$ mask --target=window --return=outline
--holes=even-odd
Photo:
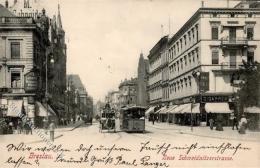
[[[218,27],[213,27],[211,28],[212,32],[211,31],[212,34],[212,40],[218,40]]]
[[[249,17],[251,18],[252,17],[252,13],[249,13],[248,16]]]
[[[213,17],[217,17],[217,13],[213,13]]]
[[[253,63],[254,61],[254,51],[248,51],[247,54],[247,60],[249,63]]]
[[[213,50],[212,53],[212,64],[218,64],[219,62],[219,52],[217,50]]]
[[[253,38],[253,36],[254,32],[253,27],[248,27],[247,30],[247,38],[248,40],[252,40]]]
[[[191,41],[191,34],[189,30],[188,34],[189,42]]]
[[[21,77],[20,72],[12,72],[11,75],[11,87],[14,88],[21,88]]]
[[[235,14],[233,13],[229,15],[232,17],[235,17]]]
[[[11,42],[11,59],[19,59],[20,57],[20,43],[18,42]]]
[[[180,39],[180,50],[182,50],[182,39]]]
[[[187,58],[185,54],[184,59],[184,63],[186,67],[187,64]]]

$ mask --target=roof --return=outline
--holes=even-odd
[[[0,3],[0,17],[15,17],[15,16],[12,12],[7,9],[2,5]]]
[[[73,85],[77,90],[78,88],[79,94],[87,94],[87,92],[84,85],[83,84],[79,76],[80,75],[72,74],[71,75],[67,75],[67,80],[68,84],[69,84]]]
[[[260,13],[260,9],[258,8],[239,8],[199,8],[186,22],[171,38],[169,41],[169,45],[170,44],[179,38],[186,30],[187,29],[199,19],[200,14],[217,13],[224,13],[222,14],[231,13],[242,13],[240,14],[247,13]]]

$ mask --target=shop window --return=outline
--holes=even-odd
[[[20,57],[20,42],[11,42],[11,59],[19,59]]]
[[[11,75],[11,87],[14,88],[21,88],[21,76],[20,72],[12,72]]]
[[[213,50],[212,53],[212,64],[219,64],[219,52],[217,50]]]

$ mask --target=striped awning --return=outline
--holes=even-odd
[[[48,109],[45,108],[40,102],[36,101],[36,116],[43,117],[52,116],[56,116],[56,114],[50,106],[48,104]]]

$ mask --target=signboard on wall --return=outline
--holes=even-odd
[[[200,80],[199,82],[200,84],[199,83],[200,90],[201,92],[205,92],[209,90],[209,72],[201,72],[200,76]]]
[[[37,91],[38,87],[38,74],[36,72],[32,71],[24,75],[24,88],[26,92],[32,92]]]

